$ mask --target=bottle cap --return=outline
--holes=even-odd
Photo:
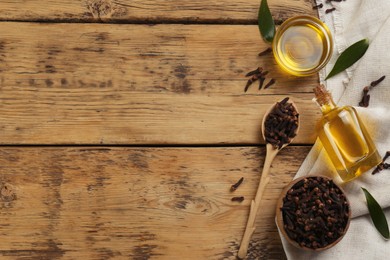
[[[315,99],[314,99],[318,104],[318,105],[322,106],[331,102],[333,102],[331,93],[330,93],[322,83],[315,88],[313,90],[315,95]]]

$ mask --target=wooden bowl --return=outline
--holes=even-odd
[[[325,176],[319,175],[313,175],[309,176],[305,176],[294,180],[287,185],[283,190],[277,202],[276,214],[276,218],[277,224],[282,234],[287,241],[294,246],[298,248],[310,251],[322,251],[330,248],[337,244],[344,236],[347,231],[349,227],[351,216],[351,211],[350,204],[346,196],[344,191],[329,178]],[[348,212],[345,213],[348,214],[347,219],[343,232],[343,234],[339,236],[336,240],[325,246],[316,248],[301,245],[287,234],[284,221],[283,216],[282,208],[284,203],[283,200],[287,195],[288,191],[297,183],[307,178],[316,178],[318,177],[323,178],[325,181],[328,180],[332,181],[334,185],[334,188],[338,188],[344,196],[348,206]],[[290,233],[293,231],[289,231]]]

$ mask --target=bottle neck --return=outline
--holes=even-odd
[[[315,96],[314,100],[320,108],[321,110],[324,115],[335,109],[337,107],[332,98],[332,96],[330,92],[328,91],[324,85],[318,85],[317,87],[313,89]]]
[[[337,108],[337,106],[332,99],[329,99],[326,103],[322,103],[320,104],[317,100],[317,103],[321,110],[322,114],[324,114],[324,115],[328,113],[336,108]]]

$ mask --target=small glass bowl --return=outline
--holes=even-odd
[[[333,39],[329,29],[322,21],[314,17],[305,15],[288,18],[276,31],[272,44],[273,53],[276,61],[281,68],[288,73],[297,76],[308,76],[316,73],[325,66],[331,57],[333,50]]]

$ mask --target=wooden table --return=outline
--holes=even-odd
[[[0,254],[2,259],[234,259],[245,227],[251,200],[255,195],[265,155],[264,141],[260,135],[260,124],[265,111],[271,104],[287,96],[294,100],[301,112],[301,130],[293,144],[280,152],[271,168],[271,179],[263,199],[248,259],[281,259],[285,257],[274,221],[275,203],[283,186],[292,179],[315,140],[314,123],[321,115],[311,100],[313,87],[318,83],[318,77],[297,78],[280,72],[271,55],[258,57],[258,53],[268,47],[259,36],[257,25],[258,0],[210,0],[206,1],[120,0],[31,0],[27,1],[3,0],[0,4],[0,228],[1,235]],[[270,9],[278,23],[293,15],[304,14],[317,15],[312,9],[312,2],[305,0],[269,0]],[[258,66],[264,66],[278,82],[267,90],[258,91],[255,85],[244,94],[245,74]],[[241,187],[232,194],[228,188],[241,177],[246,178]],[[231,201],[232,196],[245,196],[243,203]]]

